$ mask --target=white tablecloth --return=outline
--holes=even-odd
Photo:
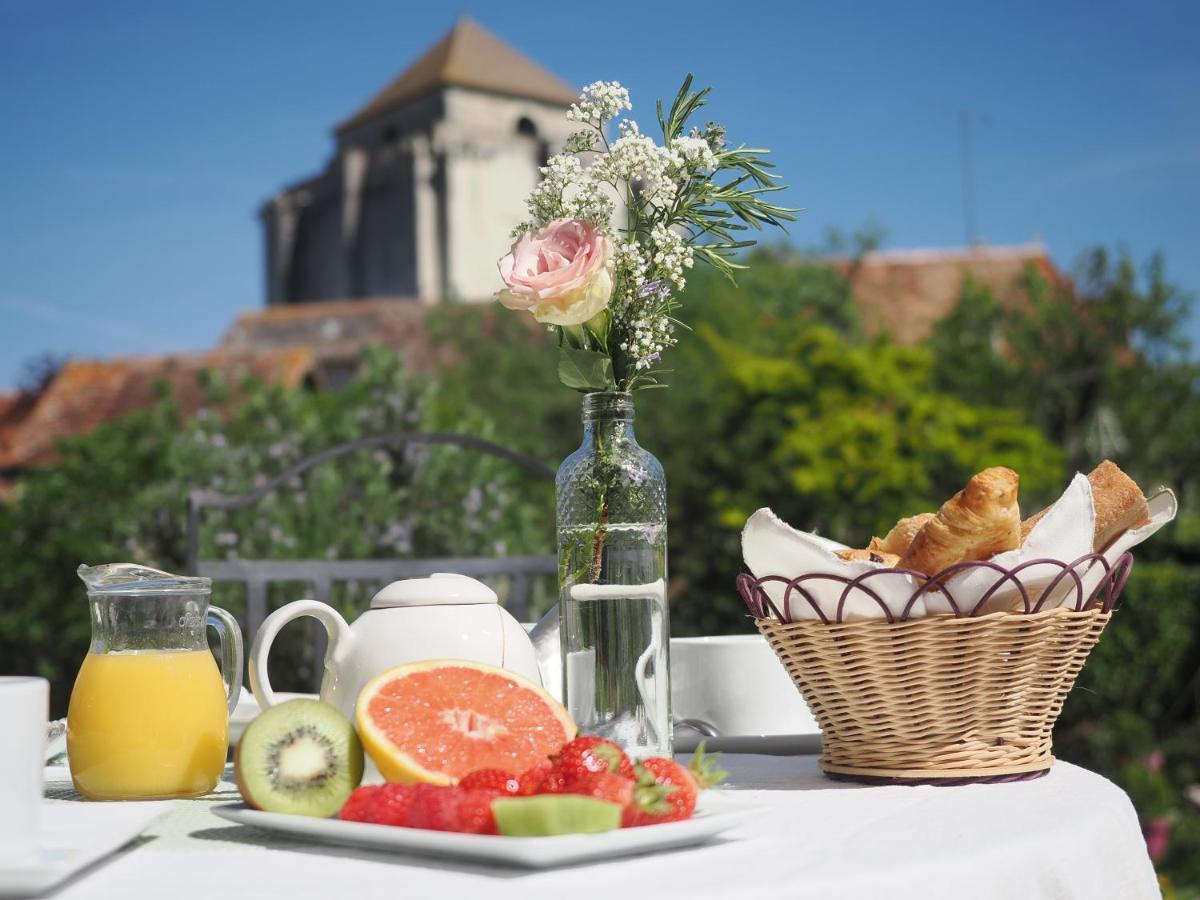
[[[573,900],[590,897],[630,900],[637,898],[817,898],[835,900],[842,898],[956,898],[1062,898],[1130,900],[1160,897],[1132,805],[1119,787],[1088,771],[1059,762],[1047,777],[1027,783],[957,787],[865,787],[830,781],[819,774],[815,757],[726,756],[723,760],[737,798],[764,808],[762,815],[706,845],[654,855],[538,872],[468,865],[295,842],[221,820],[209,811],[214,803],[238,798],[226,783],[223,798],[173,802],[169,814],[154,823],[138,842],[56,892],[62,900],[233,898],[440,900]],[[48,797],[68,796],[64,785],[47,784]]]

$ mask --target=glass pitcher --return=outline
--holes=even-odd
[[[211,579],[183,577],[132,564],[80,565],[77,573],[87,586],[93,639],[73,687],[68,712],[67,743],[71,772],[77,791],[86,798],[99,800],[144,799],[197,796],[213,790],[221,774],[227,753],[228,719],[239,698],[243,664],[242,636],[236,621],[227,611],[210,606]],[[221,667],[219,671],[207,644],[206,625],[215,628],[219,638]]]

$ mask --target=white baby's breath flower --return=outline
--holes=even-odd
[[[702,137],[692,136],[681,136],[674,139],[671,143],[671,148],[681,159],[685,167],[693,169],[710,171],[716,167],[717,163],[716,157],[707,140]]]
[[[629,92],[617,82],[596,81],[584,88],[577,102],[570,107],[566,116],[569,121],[597,124],[602,124],[615,118],[623,111],[632,109]]]
[[[608,152],[593,165],[596,179],[618,184],[623,182],[636,183],[640,201],[665,208],[673,201],[677,187],[673,170],[680,168],[670,151],[659,145],[650,137],[641,133],[635,120],[624,120],[619,123],[620,137],[613,142]]]
[[[652,229],[650,239],[654,249],[653,260],[656,270],[673,284],[676,289],[681,291],[685,285],[684,270],[692,267],[694,260],[693,246],[680,234],[659,224]]]
[[[587,221],[606,232],[614,209],[613,204],[603,187],[577,157],[567,152],[551,157],[542,169],[543,179],[530,193],[527,204],[531,221],[518,227],[515,234],[539,228],[554,220],[566,218],[575,218]]]

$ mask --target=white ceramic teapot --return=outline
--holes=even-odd
[[[271,687],[267,672],[268,653],[273,640],[285,623],[302,616],[314,616],[325,628],[329,638],[320,693],[321,700],[331,703],[353,720],[355,703],[363,685],[380,672],[394,666],[427,659],[466,659],[505,668],[541,684],[541,679],[533,646],[523,627],[499,605],[497,595],[491,588],[471,577],[440,572],[428,578],[395,581],[376,593],[369,609],[350,626],[332,606],[313,600],[299,600],[272,612],[259,629],[249,655],[249,678],[252,692],[263,710],[279,701]]]

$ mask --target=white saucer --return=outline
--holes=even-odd
[[[706,737],[690,729],[679,728],[674,734],[673,747],[675,752],[686,753],[695,751],[702,740],[705,745],[706,752],[718,752],[788,756],[815,755],[821,752],[821,734],[722,735]]]
[[[25,897],[42,893],[117,850],[141,833],[154,820],[171,809],[170,801],[104,803],[43,801],[36,857],[20,863],[0,862],[0,897]]]

